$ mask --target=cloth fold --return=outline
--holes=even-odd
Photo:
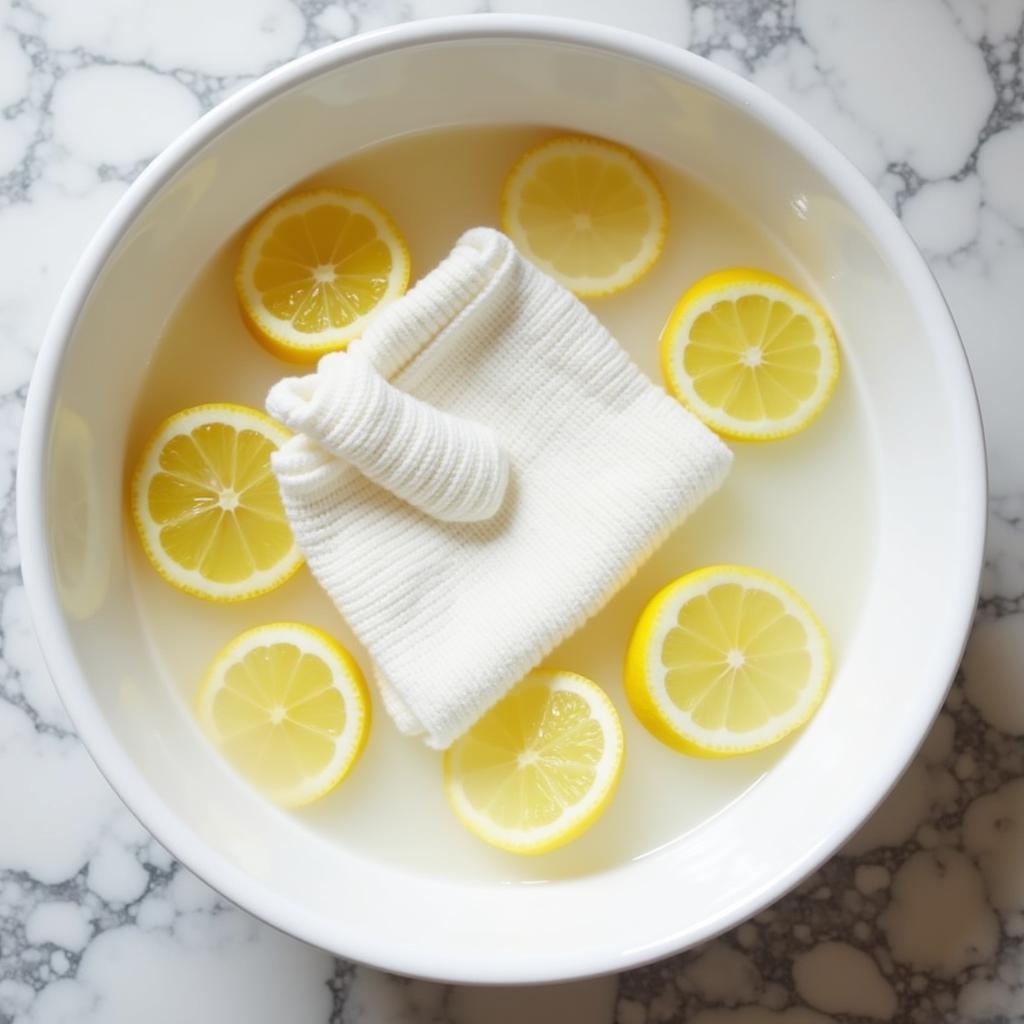
[[[581,302],[522,258],[500,232],[478,227],[464,234],[450,255],[404,297],[379,313],[345,357],[324,356],[315,379],[273,391],[267,409],[300,431],[272,459],[286,513],[309,566],[372,657],[385,706],[403,733],[425,736],[428,745],[444,749],[613,595],[678,524],[721,484],[732,459],[728,449],[676,401],[649,381]],[[427,513],[389,477],[372,479],[350,424],[336,437],[347,404],[329,383],[343,366],[344,387],[353,387],[352,369],[367,388],[389,387],[422,404],[415,412],[449,417],[460,444],[470,435],[482,444],[477,470],[504,459],[504,488],[490,517],[461,522]],[[406,468],[420,482],[433,478],[417,458]],[[364,412],[388,403],[376,393],[361,406]],[[402,454],[394,432],[383,431],[397,454]]]
[[[472,521],[490,518],[500,506],[508,480],[509,461],[491,429],[439,410],[389,384],[359,352],[336,352],[321,358],[316,374],[283,379],[271,389],[266,401],[267,412],[294,431],[306,434],[334,455],[349,462],[377,484],[430,515],[446,521]]]

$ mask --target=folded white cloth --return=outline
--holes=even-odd
[[[385,706],[403,733],[424,734],[430,746],[444,749],[613,595],[675,526],[720,485],[732,460],[728,449],[677,402],[649,381],[581,302],[522,258],[501,233],[480,227],[464,234],[450,255],[409,293],[379,314],[345,356],[325,356],[315,376],[284,382],[270,392],[268,410],[301,431],[272,457],[288,519],[311,569],[373,659]]]
[[[310,435],[334,455],[347,461],[387,490],[438,519],[452,521],[472,521],[489,518],[499,509],[508,482],[509,460],[491,428],[467,421],[427,404],[389,384],[359,351],[326,354],[319,362],[316,375],[284,379],[272,388],[266,400],[267,411],[294,431]]]

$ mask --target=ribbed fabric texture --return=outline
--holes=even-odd
[[[328,354],[320,360],[316,375],[284,379],[272,388],[266,400],[267,411],[294,431],[307,435],[334,455],[349,462],[375,483],[430,515],[446,521],[475,521],[491,517],[499,508],[507,486],[509,462],[492,429],[442,411],[389,384],[360,352]]]
[[[649,381],[580,301],[520,257],[507,237],[480,227],[466,233],[449,256],[402,299],[381,312],[349,350],[399,390],[463,423],[488,427],[508,460],[508,485],[495,515],[475,522],[448,522],[425,513],[304,433],[298,434],[272,456],[284,506],[310,568],[373,658],[385,706],[403,733],[424,735],[429,746],[445,748],[596,611],[631,577],[668,533],[720,485],[732,460],[729,450],[677,402]],[[313,393],[307,388],[298,397],[307,404]],[[320,425],[321,436],[332,437],[330,425]]]

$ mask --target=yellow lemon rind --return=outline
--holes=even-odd
[[[738,267],[712,273],[699,280],[686,291],[674,308],[662,332],[660,342],[660,359],[663,376],[669,391],[708,427],[727,440],[758,443],[778,440],[793,436],[810,426],[823,412],[835,391],[840,371],[839,348],[830,318],[816,302],[779,276],[757,269]],[[682,369],[682,354],[691,324],[714,300],[747,294],[752,290],[763,294],[766,288],[808,317],[817,328],[818,336],[824,341],[823,354],[827,365],[814,398],[785,426],[746,426],[700,399],[689,385],[688,376]]]
[[[650,270],[663,252],[668,233],[669,217],[669,203],[657,178],[637,155],[625,146],[599,137],[574,134],[559,136],[545,141],[531,148],[518,159],[506,177],[500,198],[500,222],[503,230],[525,256],[568,288],[580,298],[600,298],[619,293],[634,284]],[[526,176],[551,150],[574,145],[592,147],[626,160],[653,200],[652,206],[660,215],[650,248],[644,259],[621,278],[613,278],[609,283],[590,286],[575,284],[544,258],[533,252],[518,228],[518,221],[513,212],[516,205],[514,198]]]
[[[268,794],[278,805],[294,809],[306,806],[320,799],[336,788],[351,772],[366,746],[372,721],[372,703],[364,675],[352,654],[334,638],[320,629],[298,622],[276,622],[245,630],[222,648],[208,668],[195,698],[195,712],[206,734],[217,745],[219,740],[210,709],[212,700],[227,669],[239,660],[240,652],[260,646],[260,639],[267,644],[295,642],[296,638],[302,638],[298,644],[304,653],[311,653],[323,659],[328,666],[337,670],[332,674],[337,688],[339,679],[343,679],[350,689],[342,691],[345,698],[346,728],[351,720],[356,733],[354,739],[328,777],[319,781],[318,785],[297,791],[279,790]]]
[[[351,189],[323,187],[289,195],[275,203],[258,216],[248,230],[234,279],[235,288],[243,320],[250,332],[272,354],[286,361],[302,364],[312,363],[328,352],[344,350],[351,341],[360,336],[369,319],[377,312],[405,293],[410,282],[411,262],[408,244],[391,215],[370,197]],[[252,273],[262,247],[278,222],[297,209],[325,200],[336,200],[348,209],[356,208],[369,217],[396,260],[396,268],[386,294],[371,310],[343,327],[317,335],[308,335],[289,328],[290,322],[277,318],[264,309],[260,293],[251,283]]]
[[[150,520],[143,513],[145,502],[145,488],[157,465],[155,461],[157,453],[169,439],[181,431],[174,428],[191,417],[206,413],[255,421],[262,428],[260,432],[282,444],[292,436],[288,430],[261,411],[235,403],[208,403],[183,409],[164,420],[154,432],[139,458],[132,478],[129,497],[132,516],[141,545],[151,565],[166,582],[187,594],[213,603],[234,603],[258,597],[276,589],[297,573],[304,563],[304,557],[295,544],[287,557],[283,558],[274,572],[267,570],[260,583],[247,586],[232,585],[228,588],[210,583],[204,584],[190,582],[167,561],[161,557],[159,545],[154,542]],[[216,416],[212,414],[206,422],[217,422]]]
[[[489,844],[510,853],[533,856],[547,853],[566,845],[590,829],[604,814],[614,797],[622,775],[625,749],[624,734],[617,710],[602,688],[588,678],[573,672],[559,669],[539,669],[530,673],[527,679],[535,681],[545,679],[550,686],[563,679],[575,685],[576,692],[585,692],[591,708],[598,707],[603,716],[604,734],[607,740],[610,726],[614,747],[609,755],[615,759],[611,769],[605,776],[597,792],[590,794],[584,808],[560,829],[557,821],[545,828],[540,836],[497,828],[488,819],[474,811],[462,794],[456,761],[458,741],[445,751],[443,771],[446,796],[454,814],[469,832]]]
[[[828,635],[817,616],[803,597],[785,582],[761,570],[744,566],[720,564],[693,571],[667,585],[652,598],[640,616],[627,649],[624,677],[627,700],[636,717],[646,729],[665,744],[687,755],[707,759],[722,759],[755,752],[773,745],[807,724],[820,706],[828,690],[832,669],[831,646]],[[669,608],[677,609],[687,602],[675,600],[680,591],[694,588],[705,583],[736,582],[744,579],[767,586],[768,591],[784,595],[801,613],[800,620],[806,628],[813,630],[813,637],[822,645],[822,663],[820,677],[814,684],[815,692],[801,713],[781,725],[775,733],[755,743],[712,744],[681,732],[666,710],[667,698],[660,698],[652,684],[649,662],[656,654],[654,636],[661,625],[661,618]]]

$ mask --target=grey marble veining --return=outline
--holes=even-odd
[[[152,1021],[413,1024],[500,1024],[504,1021],[736,1024],[821,1024],[826,1021],[1005,1021],[1024,1017],[1024,460],[1024,405],[1018,398],[1024,374],[1024,0],[632,0],[493,1],[459,0],[218,0],[174,4],[152,0],[0,0],[0,1020],[39,1024]],[[580,15],[641,31],[689,48],[748,77],[813,122],[852,158],[895,208],[929,260],[957,318],[976,375],[990,447],[991,513],[984,582],[974,635],[949,700],[913,766],[882,808],[840,855],[775,907],[704,948],[623,976],[545,990],[485,991],[405,981],[340,962],[273,931],[223,901],[172,859],[131,817],[96,771],[59,706],[34,639],[19,575],[13,496],[16,438],[33,359],[56,296],[90,233],[146,162],[198,115],[251,78],[303,52],[358,31],[419,17],[486,10]]]

